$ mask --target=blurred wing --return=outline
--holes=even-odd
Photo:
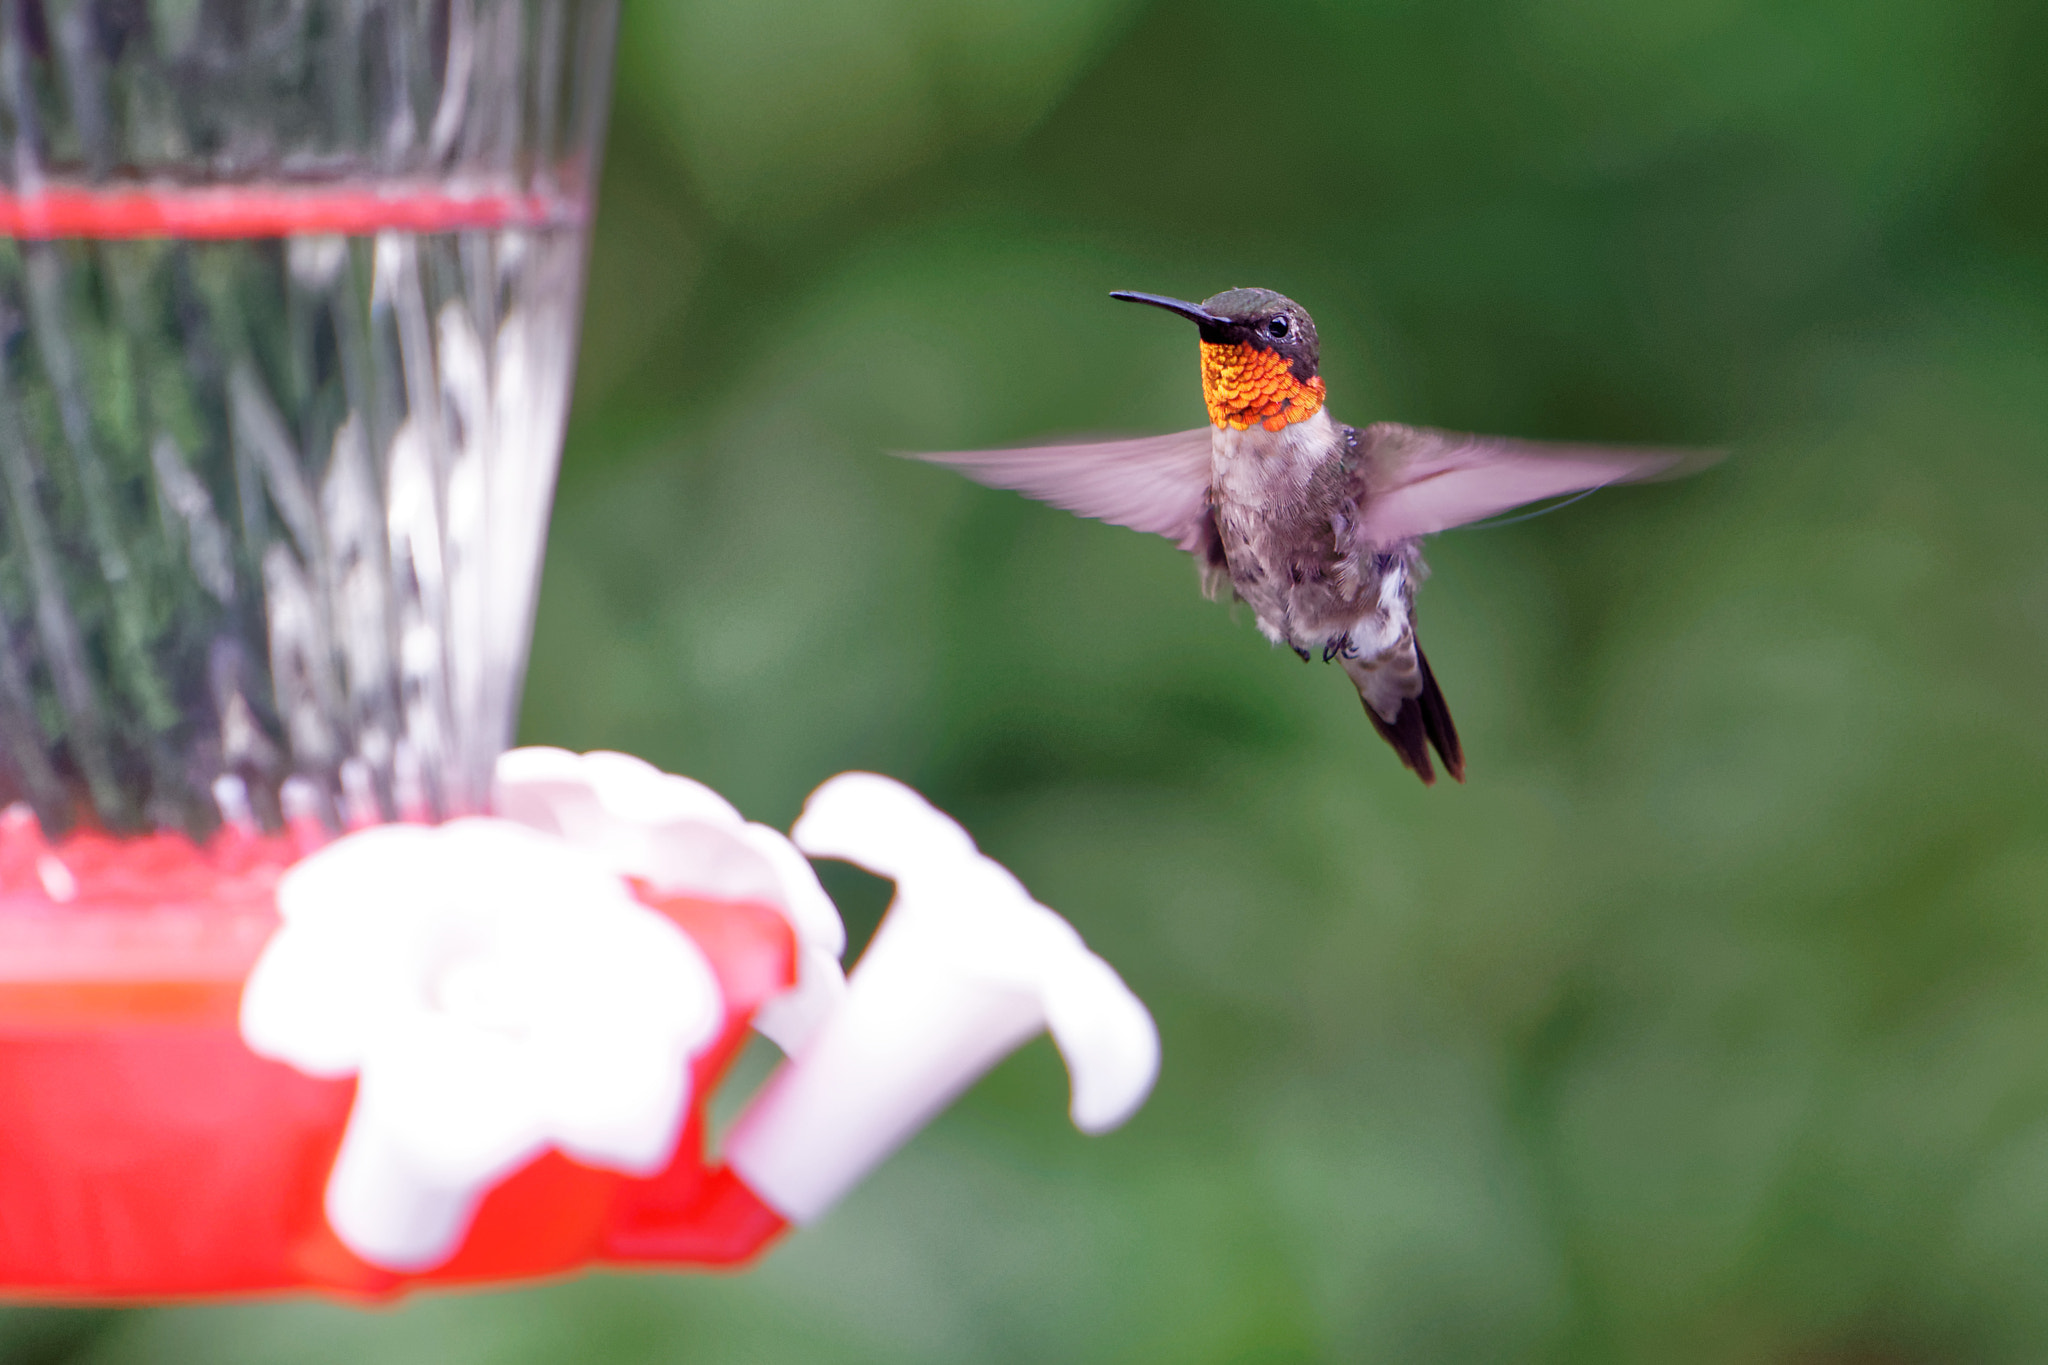
[[[1087,444],[979,451],[912,454],[911,458],[950,467],[987,486],[1012,490],[1070,512],[1169,538],[1191,553],[1199,547],[1211,478],[1211,427],[1147,438]]]
[[[1516,440],[1378,423],[1357,431],[1361,488],[1358,534],[1362,544],[1384,545],[1458,526],[1534,501],[1615,484],[1678,476],[1704,466],[1717,457],[1713,453],[1673,449],[1585,446]]]

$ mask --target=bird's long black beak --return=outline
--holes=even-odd
[[[1199,305],[1168,297],[1132,291],[1113,291],[1111,297],[1119,300],[1143,303],[1162,308],[1195,322],[1205,328],[1222,328],[1228,325],[1227,320],[1212,315]]]

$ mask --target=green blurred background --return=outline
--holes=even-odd
[[[1042,1041],[1003,1067],[829,1217],[740,1278],[612,1276],[358,1312],[317,1304],[0,1316],[0,1359],[111,1362],[1769,1362],[1882,1365],[2048,1359],[2048,77],[2048,10],[2032,0],[1481,0],[1253,5],[1081,0],[632,0],[627,11],[578,392],[540,611],[523,738],[628,751],[715,784],[752,816],[785,826],[824,776],[866,766],[916,783],[1082,930],[1156,1011],[1167,1058],[1155,1098],[1123,1132],[1086,1140],[1066,1124],[1064,1073]],[[1423,790],[1372,734],[1343,675],[1273,650],[1163,542],[1064,515],[882,452],[1190,427],[1202,420],[1192,335],[1174,320],[1106,300],[1113,287],[1195,296],[1256,283],[1315,311],[1336,414],[1550,437],[1730,444],[1736,457],[1691,483],[1612,491],[1544,520],[1433,541],[1424,633],[1468,746],[1470,784]],[[881,912],[883,884],[831,871],[858,939]]]

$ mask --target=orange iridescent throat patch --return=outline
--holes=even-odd
[[[1287,359],[1278,353],[1245,344],[1213,344],[1205,341],[1200,344],[1204,396],[1213,425],[1244,430],[1257,423],[1274,432],[1316,414],[1324,406],[1325,384],[1319,376],[1304,382],[1295,377]]]

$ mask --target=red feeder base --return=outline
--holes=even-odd
[[[728,1009],[723,1033],[693,1066],[693,1110],[668,1170],[637,1180],[545,1153],[488,1194],[458,1255],[431,1273],[400,1275],[362,1262],[335,1239],[322,1210],[323,1189],[353,1101],[354,1081],[317,1080],[249,1052],[235,1025],[242,982],[275,924],[274,885],[301,850],[290,841],[225,834],[202,849],[169,834],[124,841],[83,833],[50,850],[30,823],[0,820],[0,1210],[0,1295],[51,1300],[153,1299],[317,1290],[353,1296],[389,1296],[419,1285],[473,1283],[555,1274],[602,1262],[711,1267],[748,1261],[786,1226],[728,1170],[703,1164],[703,1103],[744,1041],[754,1009],[793,980],[794,943],[786,920],[770,907],[641,894],[694,938],[716,970]]]

